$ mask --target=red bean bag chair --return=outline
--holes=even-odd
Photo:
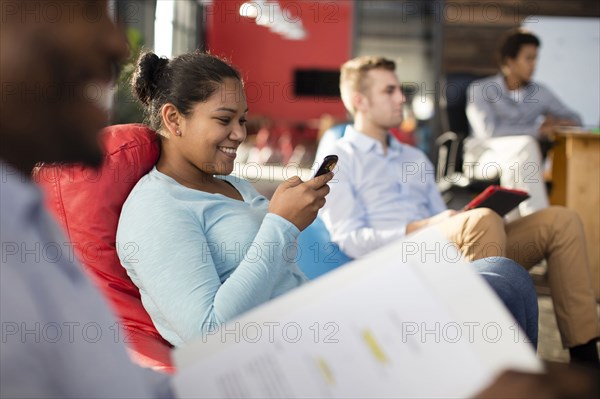
[[[171,359],[171,345],[160,336],[142,305],[138,289],[129,278],[120,263],[116,252],[115,239],[119,216],[124,202],[137,181],[155,165],[159,155],[158,139],[155,132],[143,125],[137,124],[109,126],[100,133],[105,152],[104,162],[99,170],[76,165],[45,165],[34,170],[34,179],[41,187],[45,194],[46,205],[64,229],[79,261],[108,300],[122,324],[124,342],[128,347],[132,359],[140,365],[169,373],[174,371]]]

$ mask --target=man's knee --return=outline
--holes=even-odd
[[[529,272],[522,266],[515,261],[514,260],[499,256],[483,258],[480,262],[485,262],[485,270],[492,273],[496,273],[512,281],[521,281],[533,285]]]
[[[539,151],[540,150],[538,139],[532,136],[526,135],[515,137],[514,144],[516,148],[522,151],[527,150]]]
[[[467,212],[468,217],[463,228],[472,241],[464,244],[469,246],[469,252],[474,255],[469,259],[478,259],[483,257],[500,256],[504,254],[506,241],[506,234],[503,219],[495,212],[487,208],[478,208]]]
[[[520,136],[516,136],[512,138],[511,145],[517,160],[521,161],[520,169],[527,167],[527,163],[532,162],[540,164],[542,160],[542,155],[538,139],[528,135],[524,135]],[[503,165],[507,168],[513,168],[514,170],[515,165]]]
[[[468,211],[469,218],[469,223],[476,227],[495,228],[504,228],[504,222],[502,218],[494,211],[488,208],[478,208]]]

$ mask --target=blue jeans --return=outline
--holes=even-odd
[[[495,292],[519,324],[524,331],[534,347],[537,349],[538,331],[538,305],[536,292],[531,277],[527,271],[517,263],[509,259],[498,257],[491,257],[474,261],[472,264]]]

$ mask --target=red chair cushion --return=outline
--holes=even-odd
[[[122,206],[137,181],[155,165],[159,155],[158,137],[154,131],[139,123],[106,127],[100,136],[106,152],[101,168],[95,169],[78,165],[46,165],[36,169],[33,176],[45,193],[46,204],[62,226],[74,248],[76,256],[112,306],[122,323],[126,343],[134,360],[144,366],[168,372],[173,371],[170,355],[171,346],[160,336],[142,305],[138,289],[128,277],[117,256],[115,244],[118,221]]]

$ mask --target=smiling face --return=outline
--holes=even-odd
[[[232,173],[237,149],[246,137],[246,120],[248,109],[242,85],[239,80],[227,77],[207,101],[194,105],[190,113],[186,116],[180,118],[179,127],[181,135],[168,138],[175,150],[173,155],[182,158],[190,167],[209,175],[227,175]]]
[[[74,1],[53,3],[59,17],[46,20],[41,12],[32,15],[31,10],[41,10],[47,5],[42,1],[12,2],[12,6],[19,6],[15,13],[3,14],[1,41],[0,73],[3,89],[0,130],[2,135],[3,147],[1,156],[23,170],[40,161],[82,162],[91,165],[98,165],[103,158],[98,143],[97,131],[108,123],[108,112],[102,98],[110,84],[115,79],[116,65],[128,55],[128,47],[123,33],[117,29],[107,12],[107,3],[103,1]]]
[[[369,71],[366,76],[366,93],[363,94],[357,109],[372,125],[382,129],[388,129],[398,127],[402,121],[403,113],[403,106],[405,98],[401,90],[400,83],[394,71],[383,69],[374,69]]]

